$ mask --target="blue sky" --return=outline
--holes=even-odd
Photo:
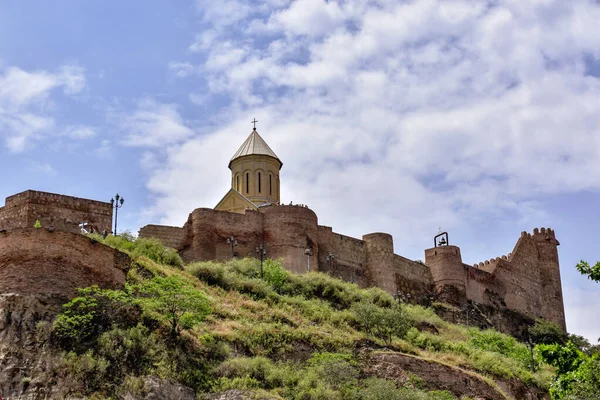
[[[258,118],[258,130],[282,160],[282,202],[306,203],[319,214],[320,223],[355,237],[378,230],[393,233],[397,253],[419,260],[439,228],[449,231],[451,242],[460,246],[466,264],[510,253],[521,231],[544,226],[557,230],[568,330],[595,341],[600,335],[600,322],[597,317],[600,285],[586,280],[573,269],[578,259],[598,260],[600,185],[600,23],[600,7],[595,1],[497,0],[489,3],[465,1],[320,0],[212,1],[40,1],[4,2],[0,5],[0,167],[2,171],[1,198],[30,188],[108,201],[117,191],[127,200],[120,214],[120,226],[135,231],[149,222],[182,225],[193,208],[214,206],[229,187],[228,160],[251,131],[251,119]]]

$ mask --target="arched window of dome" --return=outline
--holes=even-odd
[[[248,195],[249,191],[249,172],[246,172],[246,192]]]
[[[262,192],[261,188],[262,190],[261,184],[262,186],[262,182],[261,178],[262,176],[261,172],[258,172],[258,193],[261,193]]]

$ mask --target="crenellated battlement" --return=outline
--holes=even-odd
[[[473,264],[473,268],[476,268],[488,270],[492,270],[502,261],[510,261],[510,259],[512,255],[512,253],[508,253],[508,254],[493,258],[477,263]]]

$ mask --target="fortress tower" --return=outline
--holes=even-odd
[[[228,166],[231,171],[231,188],[216,206],[214,210],[240,213],[244,213],[246,209],[257,209],[264,205],[280,204],[280,187],[279,172],[282,166],[282,162],[254,128],[248,137],[231,159]]]

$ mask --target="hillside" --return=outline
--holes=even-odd
[[[58,317],[56,299],[5,294],[0,298],[0,360],[4,369],[0,376],[0,393],[6,399],[78,398],[277,399],[546,399],[554,369],[535,358],[536,373],[530,371],[532,359],[527,346],[504,334],[451,324],[441,319],[430,309],[397,302],[391,295],[374,288],[366,290],[319,273],[298,275],[287,272],[274,260],[266,260],[261,278],[260,263],[253,259],[233,260],[224,264],[207,262],[184,265],[175,252],[147,239],[130,242],[120,237],[109,237],[103,242],[130,255],[133,261],[123,290],[86,289],[64,307]]]

